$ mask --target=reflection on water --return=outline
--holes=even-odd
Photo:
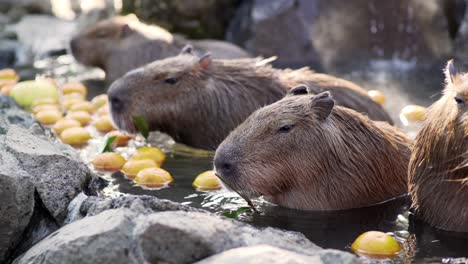
[[[461,257],[468,257],[468,236],[444,232],[432,228],[414,219],[409,210],[409,198],[405,196],[370,207],[350,210],[326,212],[292,210],[276,206],[259,199],[253,200],[260,212],[249,211],[241,214],[238,219],[261,227],[271,226],[302,233],[315,243],[323,247],[347,250],[355,238],[365,231],[378,230],[390,233],[404,245],[404,249],[397,258],[391,261],[365,261],[371,263],[463,263]],[[177,144],[160,133],[152,133],[149,142],[153,145],[161,148],[169,155],[162,167],[172,174],[174,182],[170,187],[158,190],[147,190],[135,185],[120,173],[96,173],[109,183],[101,190],[100,195],[111,197],[128,194],[150,195],[179,202],[221,214],[227,210],[231,211],[248,206],[246,202],[236,194],[225,189],[214,192],[197,192],[192,186],[192,182],[199,173],[212,169],[212,158],[205,152],[194,152]],[[366,88],[382,90],[387,96],[386,107],[396,121],[400,110],[406,104],[421,104],[426,106],[436,99],[430,96],[438,93],[442,87],[443,77],[440,69],[432,68],[415,73],[411,71],[412,65],[401,64],[398,60],[372,63],[369,69],[351,72],[343,77],[354,81]],[[96,78],[102,77],[99,71],[87,71],[66,58],[37,62],[37,66],[48,76],[57,78],[61,81],[78,80],[89,77]],[[102,148],[105,140],[97,130],[89,129],[95,138],[81,152],[81,156],[88,164]],[[129,147],[115,149],[127,159],[138,147],[145,145],[144,138],[139,137],[129,142]],[[102,81],[87,81],[91,97],[105,92],[107,85]],[[407,132],[413,135],[416,133],[417,127],[405,128]]]

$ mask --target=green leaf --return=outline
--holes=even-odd
[[[107,138],[105,145],[101,153],[110,152],[114,151],[112,150],[112,146],[111,146],[114,141],[115,141],[116,137],[117,136],[114,136]]]
[[[241,207],[236,210],[232,211],[233,210],[227,210],[222,213],[222,215],[229,218],[236,219],[242,214],[246,212],[250,212],[252,211],[250,207]]]
[[[142,134],[145,139],[147,139],[149,135],[149,128],[148,124],[146,120],[143,116],[133,116],[133,120],[135,124],[137,130]]]

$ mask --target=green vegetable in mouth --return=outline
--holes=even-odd
[[[107,152],[111,152],[113,151],[112,148],[112,143],[115,141],[116,137],[117,136],[114,136],[107,138],[106,142],[102,151],[100,152],[103,153]]]
[[[149,135],[149,127],[146,119],[142,116],[133,116],[133,120],[135,124],[136,129],[142,134],[145,139],[147,139]]]

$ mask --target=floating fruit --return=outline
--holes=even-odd
[[[97,112],[98,115],[100,116],[109,115],[109,108],[108,104],[105,104],[105,105],[99,108]]]
[[[89,113],[85,111],[79,111],[75,112],[69,112],[66,116],[65,118],[69,119],[73,119],[78,121],[80,122],[82,126],[84,126],[88,125],[91,121],[92,118],[91,117]]]
[[[131,140],[133,137],[130,135],[124,132],[118,131],[110,131],[106,136],[108,137],[106,138],[115,137],[115,139],[112,144],[112,146],[117,147],[119,147],[126,146],[129,140]]]
[[[54,110],[58,112],[62,112],[61,111],[58,105],[50,104],[42,104],[44,105],[40,105],[33,107],[32,111],[33,113],[37,113],[39,112],[48,110],[49,111]]]
[[[1,90],[0,88],[0,94],[3,95],[10,95],[10,94],[12,90],[15,85],[15,83],[10,83],[12,84],[5,84],[1,85],[0,83]]]
[[[157,163],[159,167],[160,166],[161,166],[163,162],[164,162],[166,158],[164,153],[158,148],[152,147],[143,147],[139,149],[132,155],[131,160],[151,159]]]
[[[76,104],[80,102],[86,101],[82,98],[66,98],[68,99],[63,99],[61,103],[62,103],[62,105],[65,110],[69,110]]]
[[[119,171],[124,165],[126,161],[120,154],[113,152],[108,152],[104,153],[98,154],[92,162],[93,165],[96,170],[107,171]]]
[[[0,80],[13,80],[17,81],[19,78],[17,72],[13,69],[8,68],[0,70]]]
[[[81,127],[81,123],[79,121],[72,119],[62,119],[58,121],[57,121],[53,127],[52,128],[55,133],[59,135],[66,129],[74,127]]]
[[[372,258],[390,258],[394,257],[401,251],[401,247],[399,243],[391,236],[383,232],[377,231],[369,231],[362,234],[352,243],[351,247],[352,251],[358,255],[364,256]]]
[[[111,131],[115,128],[114,127],[109,117],[110,116],[101,116],[103,117],[99,117],[93,124],[96,129],[100,132],[104,132],[103,133]]]
[[[91,102],[87,101],[79,101],[75,103],[71,105],[72,106],[68,109],[71,111],[85,111],[91,114],[95,111],[95,107],[94,106]]]
[[[159,188],[164,187],[173,182],[173,180],[172,176],[168,172],[163,169],[155,167],[153,168],[147,168],[140,171],[137,175],[134,180],[137,184],[145,187],[154,188]]]
[[[407,105],[401,110],[400,114],[400,118],[401,122],[405,125],[407,125],[412,122],[420,122],[424,120],[425,116],[426,108],[418,105]]]
[[[50,82],[41,80],[43,81],[36,80],[38,81],[25,81],[17,83],[11,90],[10,96],[13,97],[18,104],[28,109],[30,108],[34,100],[41,98],[50,98],[58,100],[58,92],[55,86],[53,86]]]
[[[102,94],[93,98],[91,101],[96,109],[98,109],[108,103],[108,98],[107,94]]]
[[[220,179],[216,176],[214,171],[210,170],[202,173],[198,175],[195,179],[192,184],[196,189],[201,190],[217,190],[222,188],[222,185]]]
[[[61,89],[63,94],[65,94],[78,93],[83,95],[86,96],[87,92],[87,88],[81,83],[67,83],[63,85],[62,85]]]
[[[41,105],[56,105],[58,104],[58,100],[55,98],[38,98],[33,101],[31,106],[34,108],[35,107]]]
[[[139,172],[144,169],[158,167],[158,166],[153,160],[149,159],[145,159],[141,160],[130,160],[126,162],[121,171],[130,179],[134,179]]]
[[[35,115],[36,120],[42,124],[43,125],[51,125],[55,124],[58,120],[62,119],[63,116],[61,112],[57,110],[42,110],[44,111],[37,112]]]
[[[72,127],[70,128],[64,129],[60,135],[60,138],[62,141],[64,143],[77,146],[82,145],[87,143],[87,142],[91,137],[90,133],[84,128],[82,127]]]
[[[63,100],[78,99],[86,100],[85,96],[83,94],[79,93],[69,93],[71,94],[66,94],[62,95],[62,98]]]
[[[382,105],[384,104],[386,100],[384,95],[381,91],[375,90],[369,90],[368,92],[368,96],[374,101]]]

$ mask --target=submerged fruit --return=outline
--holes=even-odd
[[[162,165],[166,158],[164,152],[162,152],[159,148],[153,147],[143,147],[139,149],[138,149],[136,153],[131,157],[131,160],[151,159],[154,161],[160,166]]]
[[[153,168],[147,168],[140,171],[137,175],[135,179],[135,182],[139,185],[146,187],[153,188],[160,188],[166,186],[172,182],[173,182],[173,180],[172,176],[168,172],[163,169],[155,167]]]
[[[91,102],[87,101],[78,101],[71,105],[72,106],[68,109],[71,111],[85,111],[91,114],[95,111],[95,107],[94,106]]]
[[[103,133],[111,131],[115,128],[114,127],[109,117],[107,116],[101,116],[103,117],[99,117],[93,124],[96,129],[100,132],[104,132]]]
[[[58,121],[57,121],[53,127],[52,128],[55,133],[59,135],[66,129],[74,127],[81,127],[81,123],[79,121],[72,119],[62,119]]]
[[[394,257],[401,251],[401,247],[399,243],[391,236],[383,232],[377,231],[369,231],[362,234],[355,240],[351,246],[352,251],[358,255],[364,256],[372,258],[390,258]]]
[[[63,117],[61,112],[57,110],[42,110],[44,111],[37,112],[35,115],[36,120],[42,124],[43,125],[52,125],[54,124]]]
[[[375,90],[372,90],[368,91],[368,96],[374,101],[382,105],[384,104],[386,100],[384,95],[381,91]]]
[[[88,94],[87,93],[87,88],[81,83],[65,83],[61,88],[63,94],[78,93],[84,95]]]
[[[50,82],[42,80],[35,81],[25,81],[17,83],[12,89],[9,95],[14,98],[17,103],[22,106],[29,109],[32,105],[33,101],[39,98],[50,98],[58,100],[58,92],[55,86],[50,83]]]
[[[75,112],[69,112],[66,116],[67,119],[72,119],[76,120],[80,122],[82,126],[84,126],[88,125],[91,121],[91,117],[89,113],[85,111],[79,111]]]
[[[91,101],[95,108],[98,109],[108,103],[108,98],[107,94],[100,94],[102,95],[95,96]]]
[[[72,145],[77,145],[75,146],[86,144],[87,142],[91,137],[90,133],[84,128],[82,127],[71,127],[71,128],[64,129],[60,135],[60,139],[63,141],[61,142]]]
[[[157,167],[157,165],[153,160],[149,159],[144,159],[142,160],[130,160],[126,162],[121,171],[130,179],[134,179],[141,170],[148,168],[152,168]]]
[[[221,182],[217,176],[216,176],[214,171],[210,170],[202,173],[197,176],[192,185],[199,190],[217,190],[222,188]]]
[[[424,120],[425,116],[426,108],[418,105],[408,105],[403,108],[400,113],[400,119],[404,125],[407,125],[412,122],[419,122]]]
[[[126,161],[119,153],[111,152],[108,152],[104,153],[98,154],[92,162],[93,165],[96,170],[107,171],[117,171],[121,169],[124,165]]]
[[[124,132],[118,131],[110,131],[106,136],[108,137],[106,138],[115,137],[115,139],[112,144],[112,146],[120,147],[125,146],[127,145],[128,141],[132,139],[133,137],[130,135]]]

